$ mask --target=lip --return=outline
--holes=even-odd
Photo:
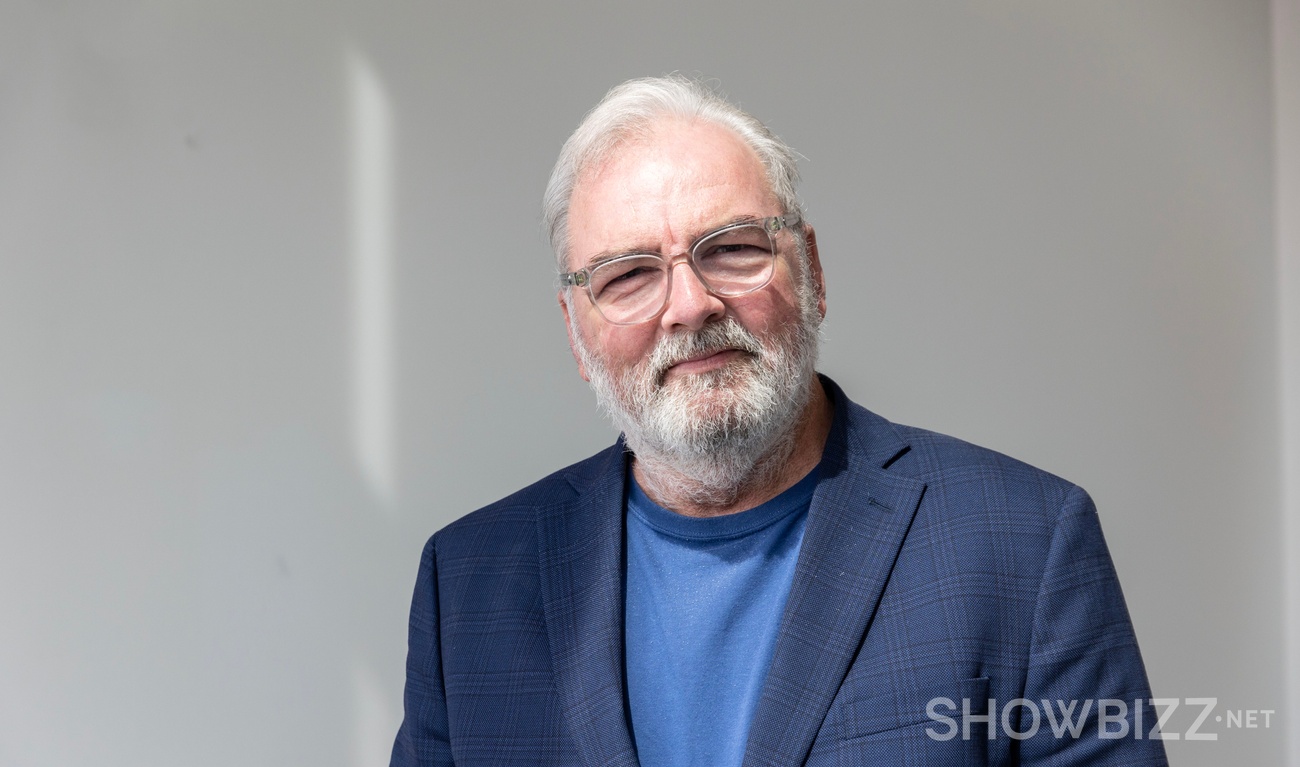
[[[747,353],[738,349],[728,348],[698,355],[679,362],[669,367],[665,372],[665,376],[680,374],[686,375],[704,373],[721,367]]]

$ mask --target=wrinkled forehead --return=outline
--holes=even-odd
[[[701,233],[743,217],[762,217],[780,213],[766,171],[755,152],[728,128],[702,121],[673,120],[656,125],[655,130],[627,138],[580,172],[571,198],[569,212],[570,266],[575,269],[601,254],[630,250],[681,251]]]

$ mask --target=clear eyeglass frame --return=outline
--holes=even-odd
[[[760,290],[769,284],[775,271],[774,265],[778,254],[777,235],[783,230],[794,230],[801,222],[801,216],[795,211],[786,214],[759,219],[743,220],[709,231],[696,239],[686,253],[669,256],[652,252],[631,252],[604,259],[600,263],[558,276],[560,287],[577,287],[585,289],[592,304],[606,321],[613,325],[628,326],[640,324],[658,317],[668,305],[671,293],[671,269],[684,259],[696,277],[710,294],[720,297],[736,297]],[[739,290],[721,290],[714,286],[699,267],[697,256],[700,246],[730,232],[751,227],[759,227],[766,233],[769,240],[771,258],[765,267],[766,277],[757,283]],[[645,258],[654,258],[664,263],[662,297],[657,306],[651,301],[644,310],[636,312],[636,319],[612,319],[592,289],[594,275],[603,268],[617,268],[618,264]]]

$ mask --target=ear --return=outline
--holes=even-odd
[[[590,380],[580,355],[574,342],[574,333],[573,320],[570,315],[569,308],[562,291],[557,292],[557,299],[563,315],[571,351],[574,357],[580,377],[585,381]]]
[[[806,245],[808,264],[818,300],[818,308],[823,320],[827,312],[825,280],[822,267],[820,263],[815,231],[811,224],[804,223],[804,234]]]

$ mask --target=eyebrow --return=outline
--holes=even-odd
[[[583,268],[592,269],[606,262],[629,255],[664,255],[657,250],[632,248],[632,249],[609,250],[598,253],[591,257]],[[725,222],[707,228],[690,240],[690,249],[694,247],[701,239],[722,229],[742,223],[756,223],[764,219],[763,217],[746,214],[736,216]]]

